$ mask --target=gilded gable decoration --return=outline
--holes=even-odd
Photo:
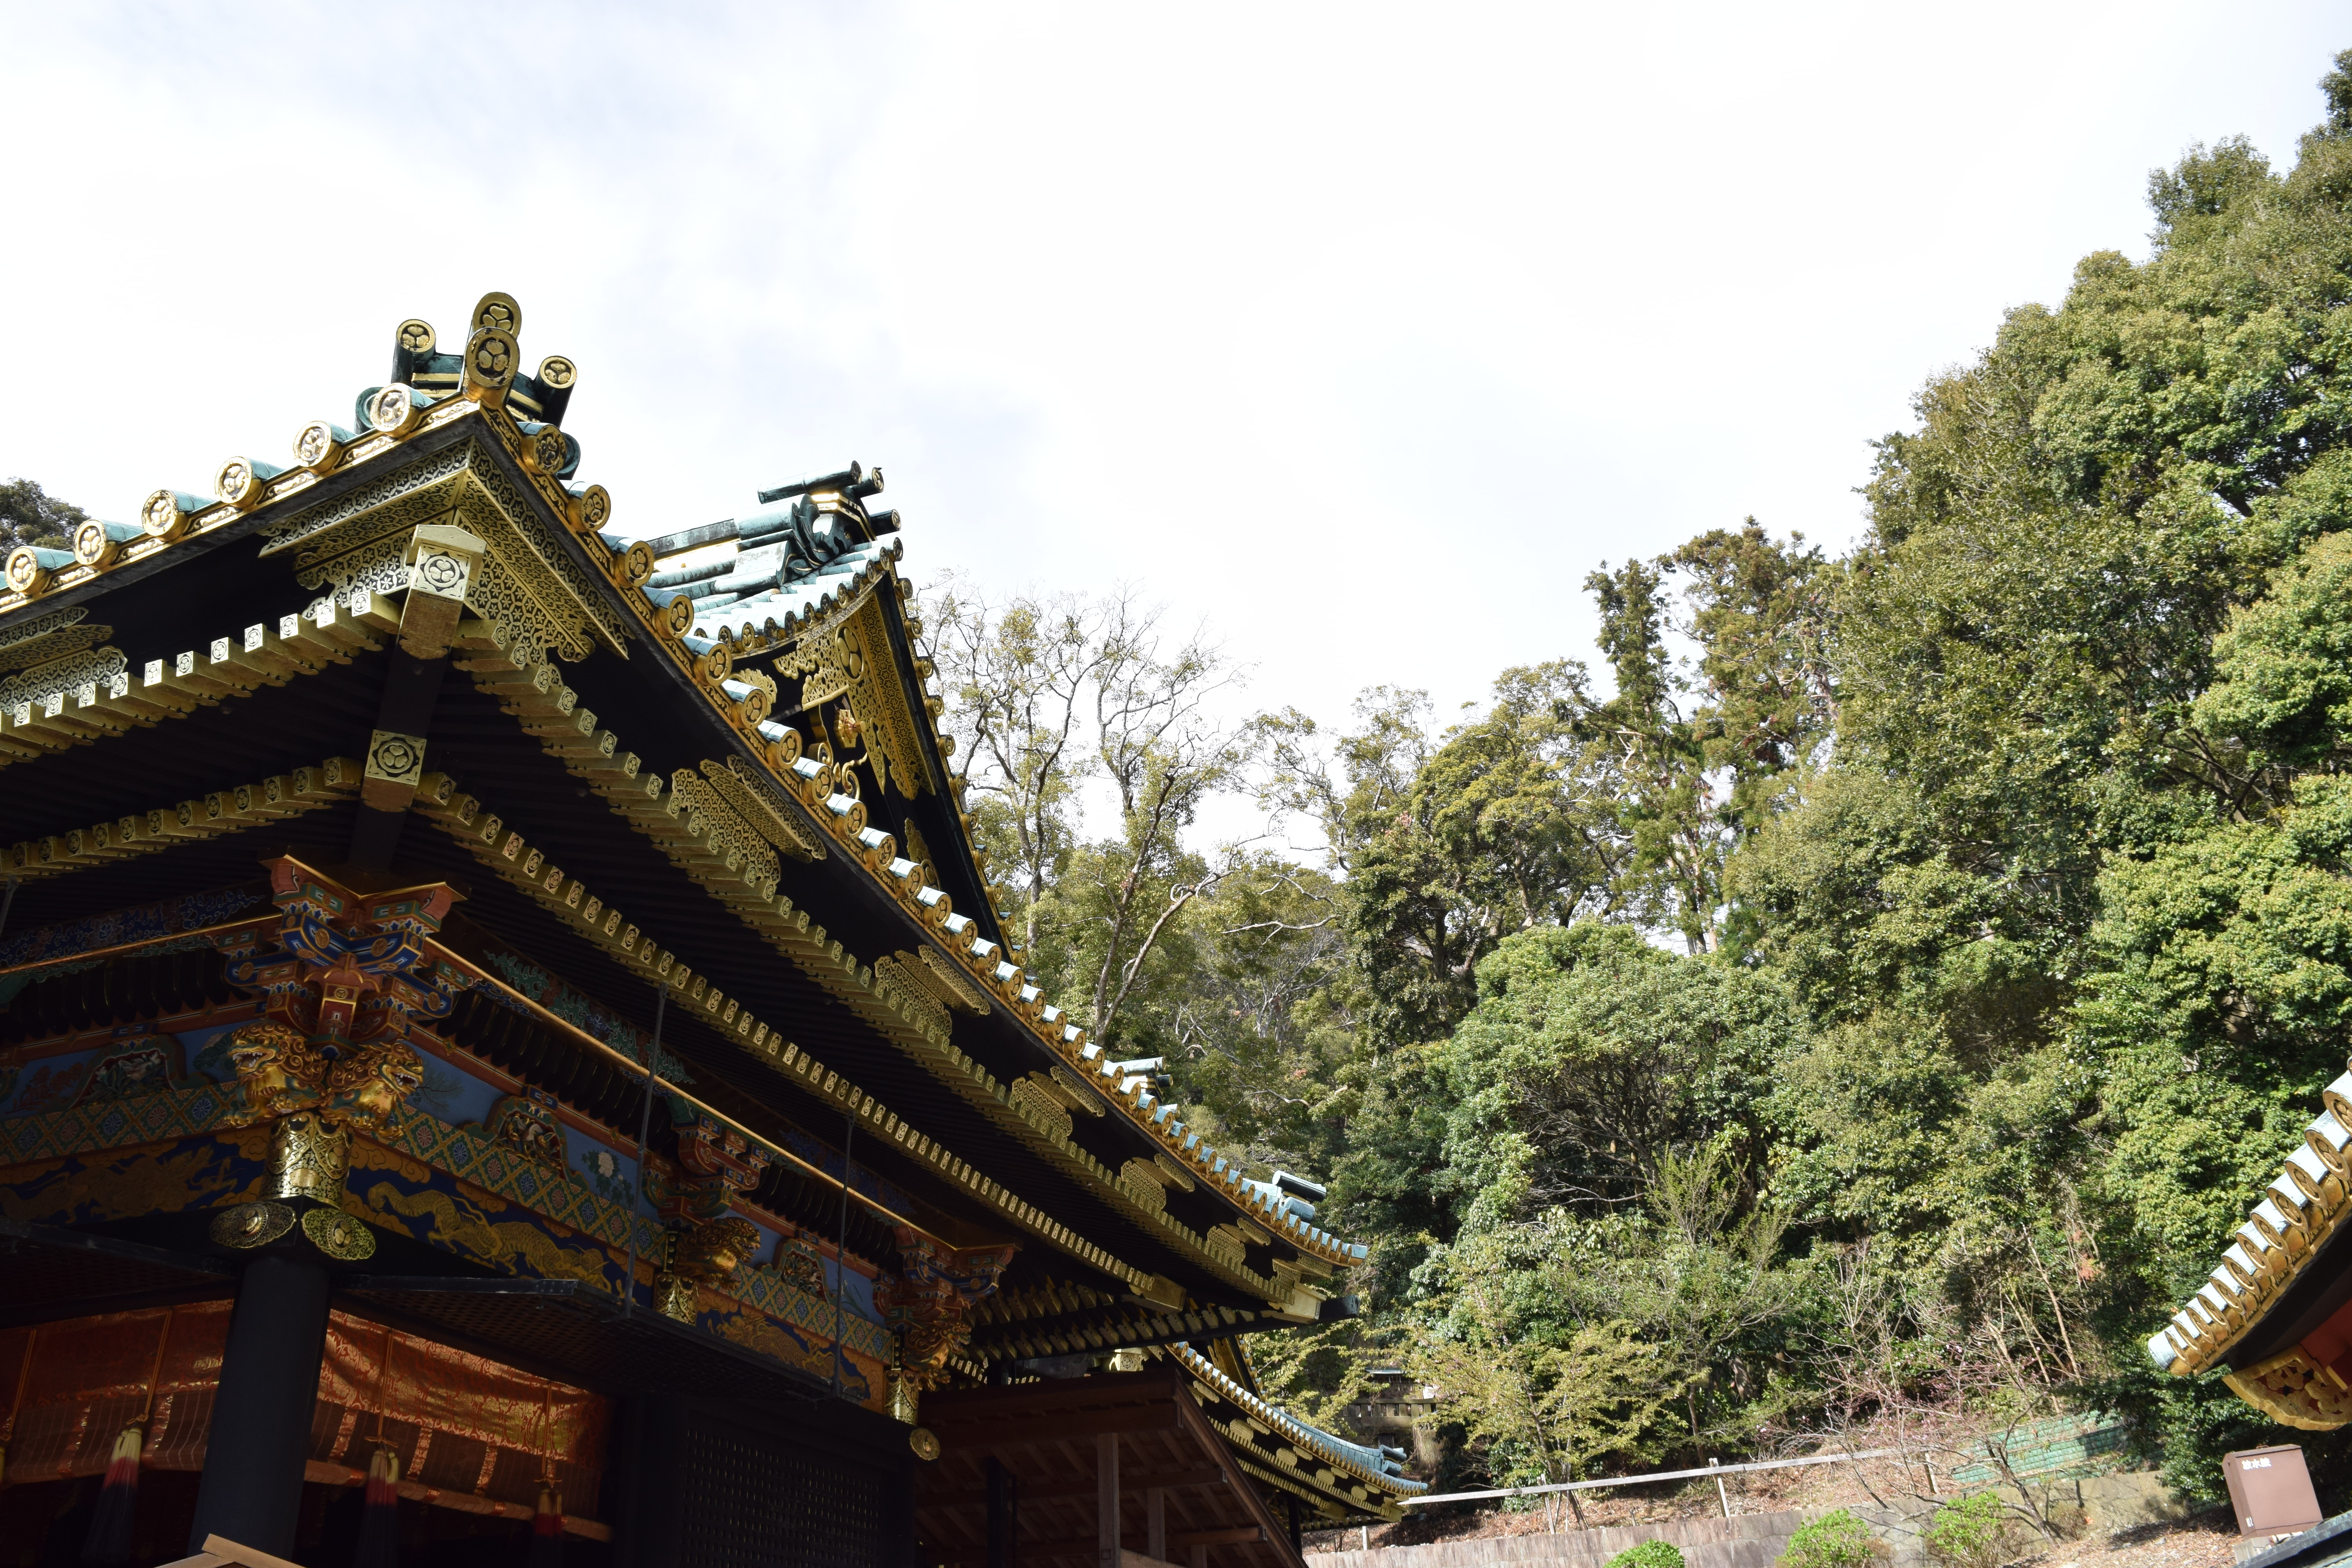
[[[104,640],[113,633],[110,626],[84,624],[88,611],[78,606],[35,616],[0,632],[0,676],[37,664],[45,664],[84,650]]]
[[[596,645],[622,653],[626,633],[599,588],[540,515],[539,508],[492,462],[478,439],[459,442],[326,505],[262,521],[265,557],[289,557],[300,585],[346,595],[355,585],[388,595],[412,586],[415,531],[425,525],[462,530],[481,541],[482,556],[461,587],[465,607],[508,630],[517,652],[550,652],[571,662],[584,658]]]
[[[909,952],[877,958],[873,966],[876,985],[921,1015],[933,1032],[944,1038],[952,1027],[948,1008],[923,978],[929,973]]]
[[[705,759],[703,781],[740,816],[743,822],[779,850],[797,860],[812,861],[824,858],[825,848],[772,782],[760,775],[740,757],[729,756],[722,762]]]
[[[882,614],[879,595],[886,583],[878,583],[846,609],[806,633],[773,664],[778,676],[801,679],[800,706],[804,712],[845,698],[855,734],[864,740],[879,784],[910,799],[936,786],[908,705]]]
[[[1162,1211],[1166,1208],[1168,1179],[1153,1161],[1131,1158],[1122,1165],[1116,1179],[1119,1187],[1142,1206],[1152,1211]]]
[[[771,836],[755,831],[746,814],[738,811],[728,796],[738,791],[717,784],[684,767],[672,774],[672,793],[682,809],[698,813],[708,827],[709,839],[730,858],[729,870],[749,866],[758,874],[750,879],[772,887],[781,874]],[[724,768],[713,768],[713,777],[729,775]],[[730,787],[737,783],[730,775],[727,781]]]
[[[986,1015],[990,1009],[988,999],[966,975],[939,954],[936,949],[926,946],[918,954],[927,980],[948,1005],[976,1016]]]
[[[11,712],[22,707],[60,705],[60,700],[88,687],[109,684],[127,671],[127,658],[121,649],[111,647],[87,647],[26,667],[0,680],[0,712]],[[93,629],[103,635],[111,628],[101,627]]]
[[[1051,1079],[1043,1074],[1033,1073],[1014,1081],[1009,1088],[1013,1101],[1066,1140],[1071,1135],[1074,1124],[1069,1107],[1053,1087]]]

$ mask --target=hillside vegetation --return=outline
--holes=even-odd
[[[1360,1323],[1256,1342],[1261,1361],[1303,1413],[1336,1422],[1375,1364],[1400,1364],[1447,1391],[1448,1479],[1559,1479],[1786,1447],[1826,1432],[1904,1440],[2070,1407],[2118,1410],[2189,1491],[2216,1492],[2219,1451],[2270,1433],[2217,1384],[2162,1377],[2139,1347],[2206,1273],[2352,1045],[2352,52],[2322,81],[2327,112],[2285,172],[2232,139],[2151,175],[2149,253],[2084,257],[2063,301],[2013,310],[1975,362],[1927,381],[1912,427],[1877,442],[1864,539],[1840,557],[1749,521],[1590,575],[1603,629],[1599,659],[1504,670],[1476,718],[1440,729],[1421,692],[1371,689],[1337,727],[1286,710],[1221,728],[1221,655],[1167,637],[1133,598],[984,600],[951,580],[929,612],[1001,904],[1047,990],[1126,1058],[1161,1057],[1189,1118],[1257,1163],[1328,1179],[1328,1222],[1373,1246]],[[1187,830],[1205,800],[1249,790],[1317,855],[1201,847]],[[2308,1442],[2328,1477],[2343,1445]]]

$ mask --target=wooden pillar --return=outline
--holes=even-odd
[[[295,1546],[329,1308],[329,1280],[322,1259],[266,1252],[251,1259],[244,1269],[230,1322],[190,1541],[192,1552],[215,1532],[273,1555],[290,1556]]]
[[[1294,1552],[1303,1554],[1303,1540],[1298,1500],[1295,1494],[1285,1493],[1285,1500],[1290,1542]]]
[[[1097,1435],[1097,1479],[1098,1568],[1119,1568],[1121,1543],[1120,1532],[1118,1434],[1106,1432]]]
[[[1188,1568],[1208,1568],[1208,1549],[1205,1545],[1196,1544],[1190,1547],[1188,1551]]]
[[[1015,1568],[1017,1551],[1017,1480],[993,1454],[985,1462],[986,1506],[985,1568]]]
[[[1147,1531],[1146,1555],[1160,1562],[1168,1562],[1165,1517],[1165,1489],[1150,1488],[1146,1490]]]

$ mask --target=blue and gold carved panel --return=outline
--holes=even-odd
[[[0,1215],[20,1222],[72,1226],[95,1226],[152,1215],[209,1210],[259,1197],[269,1168],[269,1130],[263,1128],[207,1134],[127,1149],[111,1144],[25,1163],[12,1163],[0,1184]]]

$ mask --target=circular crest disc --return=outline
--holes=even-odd
[[[260,1201],[238,1205],[216,1214],[208,1229],[212,1240],[217,1245],[241,1249],[261,1247],[283,1237],[294,1227],[297,1215],[292,1208],[281,1203]]]

